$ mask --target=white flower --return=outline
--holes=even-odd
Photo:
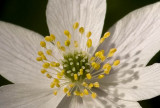
[[[7,85],[0,88],[0,106],[3,108],[89,108],[87,107],[96,108],[141,108],[137,101],[151,98],[160,95],[160,64],[154,64],[150,66],[146,66],[150,59],[159,51],[160,41],[160,2],[153,4],[137,10],[129,14],[118,22],[100,39],[105,16],[106,6],[106,0],[49,0],[47,8],[47,21],[50,33],[50,36],[46,36],[45,39],[40,35],[32,31],[1,21],[0,26],[0,74],[11,81],[16,84]]]

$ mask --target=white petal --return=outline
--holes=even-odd
[[[4,86],[0,88],[0,104],[2,108],[39,108],[43,106],[43,107],[44,108],[55,108],[56,104],[58,104],[61,100],[56,97],[58,97],[62,99],[64,95],[62,94],[64,93],[59,94],[56,96],[55,96],[51,93],[53,92],[51,88],[50,89],[48,85],[38,85],[29,84],[31,85],[19,84],[14,84],[10,85]],[[52,107],[44,107],[47,104],[49,106],[48,101],[50,101],[51,99],[53,104],[54,103]]]
[[[159,13],[160,7],[160,2],[153,4],[142,8],[130,13],[118,22],[110,29],[112,36],[104,42],[102,46],[100,46],[99,50],[101,49],[105,49],[107,52],[109,48],[113,47],[117,48],[117,51],[113,58],[114,59],[116,58],[121,60],[120,69],[122,69],[121,67],[125,68],[126,69],[146,66],[146,65],[149,61],[160,49],[160,11]]]
[[[75,32],[73,34],[73,25],[75,22],[79,22],[80,26],[86,27],[85,28],[85,36],[89,30],[90,31],[92,32],[92,36],[91,37],[93,41],[93,47],[95,47],[98,45],[98,41],[101,35],[102,29],[104,22],[105,15],[106,9],[106,0],[49,0],[46,13],[47,17],[47,21],[49,28],[50,33],[52,33],[56,35],[58,40],[63,44],[66,39],[66,38],[64,34],[64,30],[69,30],[71,33],[74,39],[78,41],[81,40],[80,37],[80,35]],[[82,40],[81,44],[84,44],[86,47],[86,38],[83,40]],[[83,37],[85,37],[84,35]]]
[[[107,92],[105,92],[99,89],[100,90],[96,90],[97,96],[97,98],[93,99],[89,96],[88,97],[84,97],[83,99],[84,105],[85,103],[86,108],[90,107],[93,108],[141,108],[141,107],[138,102],[134,102],[121,100],[116,97],[112,96],[113,95],[108,95]]]
[[[88,107],[84,107],[83,101],[81,97],[77,96],[73,96],[69,97],[65,96],[62,100],[57,107],[58,108],[65,108],[63,107],[68,108],[86,108]]]
[[[102,87],[106,92],[115,96],[116,97],[127,100],[136,101],[148,99],[152,98],[156,96],[160,95],[160,64],[154,64],[154,65],[143,68],[137,68],[133,70],[128,70],[128,72],[122,72],[121,74],[121,70],[119,74],[113,74],[109,76],[104,80],[100,83],[102,83]]]
[[[34,32],[15,25],[7,23],[1,21],[0,24],[0,62],[0,74],[6,78],[14,83],[32,83],[36,82],[41,84],[42,83],[48,82],[48,80],[45,76],[40,73],[41,65],[41,64],[36,61],[37,53],[38,50],[40,50],[40,46],[39,44],[43,37],[40,35]]]

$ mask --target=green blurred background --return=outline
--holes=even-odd
[[[47,26],[46,21],[45,11],[47,3],[47,0],[0,0],[0,20],[9,22],[14,24],[19,25],[37,32],[45,36],[49,34]],[[130,12],[134,10],[149,4],[155,3],[156,2],[160,0],[108,0],[107,3],[108,1],[107,13],[104,27],[103,32],[106,31],[116,22]],[[160,108],[160,96],[149,100],[141,101],[140,103],[143,108]],[[160,52],[156,54],[148,64],[149,65],[154,64],[152,63],[160,62]],[[0,77],[0,86],[4,85],[9,84],[11,83],[1,76]]]

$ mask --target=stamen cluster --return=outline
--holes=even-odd
[[[47,78],[53,79],[50,85],[51,88],[54,88],[53,94],[57,96],[59,89],[63,89],[64,93],[66,93],[68,97],[69,96],[74,95],[82,97],[86,95],[87,95],[91,94],[92,98],[96,98],[97,94],[91,90],[93,89],[91,88],[99,88],[100,86],[98,80],[103,78],[110,73],[111,70],[113,66],[117,66],[120,62],[119,60],[115,60],[112,64],[108,63],[107,63],[102,66],[100,64],[106,60],[107,59],[113,56],[116,51],[116,48],[111,48],[108,54],[106,56],[104,50],[97,51],[92,57],[88,52],[87,53],[88,49],[92,47],[92,39],[90,38],[92,34],[90,31],[86,33],[86,37],[85,34],[85,30],[83,27],[79,27],[79,23],[77,21],[73,26],[74,31],[75,33],[77,29],[78,31],[80,36],[79,36],[81,41],[77,40],[71,40],[72,35],[68,30],[64,30],[64,35],[65,35],[67,39],[65,40],[63,44],[62,44],[58,41],[56,41],[56,37],[52,34],[50,36],[46,36],[44,41],[40,41],[40,46],[45,50],[43,51],[38,51],[38,55],[37,60],[38,61],[42,62],[42,66],[41,73],[46,75]],[[46,42],[47,43],[48,42],[53,44],[56,46],[56,50],[62,55],[62,59],[57,59],[57,58],[53,53],[53,49],[48,49]],[[84,49],[80,48],[79,43],[80,42],[84,40],[83,38],[87,38],[86,42],[86,46],[87,50],[84,51],[85,47]],[[104,40],[110,36],[110,32],[106,32],[99,42],[99,45],[104,42]],[[93,82],[92,78],[93,79],[96,79],[97,82]],[[52,57],[50,58],[46,57],[48,56]]]

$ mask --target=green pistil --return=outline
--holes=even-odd
[[[68,78],[73,82],[80,81],[84,80],[86,78],[86,74],[89,73],[90,67],[89,59],[88,58],[87,54],[80,52],[75,51],[74,53],[69,53],[65,55],[64,56],[64,60],[62,62],[63,64],[63,68],[65,72],[64,71],[64,75]],[[74,78],[74,74],[77,74],[78,76],[78,80],[75,80]],[[83,69],[83,75],[80,75],[80,69]]]

